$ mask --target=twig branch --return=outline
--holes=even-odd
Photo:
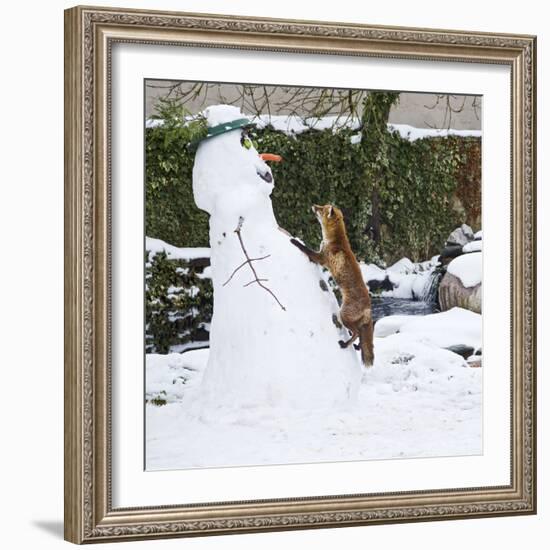
[[[239,270],[250,262],[252,262],[262,260],[267,258],[271,256],[269,254],[262,257],[256,258],[251,258],[246,260],[236,268],[228,279],[222,286],[226,286],[232,279],[233,277]]]
[[[235,269],[227,281],[222,285],[224,286],[229,283],[238,270],[247,265],[249,266],[254,276],[253,280],[242,286],[247,287],[255,283],[257,284],[272,296],[283,311],[287,311],[272,290],[261,283],[269,281],[268,279],[260,278],[257,273],[253,265],[253,262],[265,259],[271,255],[268,255],[257,258],[250,258],[244,245],[241,233],[242,226],[245,219],[240,215],[238,225],[234,231],[237,235],[242,250],[246,260]]]

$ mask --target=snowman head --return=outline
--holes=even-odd
[[[238,199],[242,202],[264,200],[271,194],[274,184],[272,172],[267,162],[281,160],[280,156],[268,153],[259,154],[249,134],[249,129],[252,125],[237,107],[226,105],[215,105],[207,108],[204,113],[208,126],[208,135],[198,146],[193,171],[193,185],[195,201],[198,207],[212,214],[220,202],[227,203]]]

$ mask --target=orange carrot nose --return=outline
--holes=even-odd
[[[279,155],[268,153],[261,153],[259,155],[262,160],[267,161],[280,162],[284,159]]]

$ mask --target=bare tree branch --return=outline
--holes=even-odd
[[[259,258],[250,258],[244,245],[241,233],[242,226],[244,222],[244,218],[240,215],[238,225],[234,231],[237,235],[241,248],[246,259],[244,262],[235,269],[229,278],[223,285],[224,286],[229,283],[237,271],[246,265],[249,266],[254,276],[253,280],[242,286],[247,287],[255,283],[257,284],[271,295],[284,312],[286,309],[272,291],[262,283],[268,281],[268,279],[262,278],[259,277],[253,265],[254,260],[255,261],[263,260],[271,255],[267,255]]]
[[[250,262],[262,260],[267,258],[271,256],[269,255],[265,255],[265,256],[257,258],[248,258],[233,271],[231,275],[228,279],[222,286],[226,286],[232,279],[234,276],[239,270]]]

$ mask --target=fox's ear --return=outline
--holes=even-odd
[[[329,206],[328,217],[333,217],[334,213],[334,208],[331,204],[330,208]]]

